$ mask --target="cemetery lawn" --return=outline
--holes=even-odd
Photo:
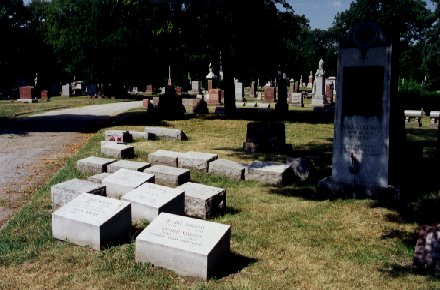
[[[88,96],[72,97],[67,97],[55,96],[57,97],[51,97],[50,102],[26,103],[17,102],[14,100],[0,101],[0,121],[3,119],[24,117],[28,116],[32,114],[43,113],[41,112],[56,110],[68,108],[80,107],[88,105],[104,104],[122,101],[124,100],[119,99],[111,99],[107,98],[99,99],[92,99]]]
[[[35,193],[32,200],[0,231],[0,289],[40,288],[51,289],[55,288],[78,289],[92,288],[119,289],[136,288],[143,289],[180,289],[185,288],[208,289],[402,289],[440,289],[440,280],[426,273],[416,273],[411,267],[418,226],[417,222],[403,220],[398,212],[380,205],[371,200],[335,199],[319,196],[316,191],[317,179],[330,175],[333,128],[332,123],[316,123],[286,122],[286,143],[292,143],[298,156],[311,156],[320,173],[311,184],[295,184],[287,186],[272,186],[250,181],[238,181],[219,176],[191,172],[191,181],[226,188],[227,194],[227,214],[213,219],[217,222],[232,225],[231,248],[233,256],[227,271],[206,282],[194,278],[179,276],[172,272],[147,264],[136,263],[134,259],[135,236],[145,225],[138,225],[137,231],[127,243],[99,251],[51,239],[51,211],[50,186],[75,177],[84,178],[75,169],[76,160],[93,155],[100,156],[99,141],[103,140],[103,130],[94,136],[60,171]],[[198,151],[216,153],[222,158],[249,163],[255,159],[285,161],[286,155],[245,154],[241,149],[246,133],[247,120],[232,120],[212,119],[208,117],[177,121],[163,121],[159,124],[181,129],[188,135],[189,140],[184,142],[166,140],[135,142],[136,160],[146,160],[149,153],[162,149],[177,151]],[[142,126],[118,126],[113,128],[142,131],[146,124],[144,119]]]

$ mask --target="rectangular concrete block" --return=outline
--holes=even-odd
[[[181,275],[198,277],[206,280],[215,275],[221,265],[225,263],[229,257],[230,253],[230,247],[231,227],[227,225],[165,213],[161,213],[136,239],[136,245],[135,254],[137,262],[148,262],[160,267],[172,270]]]
[[[133,140],[149,140],[149,134],[147,132],[135,131],[129,131],[129,132],[132,136]]]
[[[148,167],[150,167],[151,164],[147,162],[142,162],[126,160],[119,160],[113,163],[112,163],[107,166],[107,172],[109,173],[113,173],[122,168],[135,171],[141,171],[141,172]]]
[[[145,173],[153,174],[155,177],[155,183],[163,185],[172,186],[177,186],[185,183],[190,181],[190,172],[188,169],[171,167],[172,166],[160,165],[153,165],[153,166],[144,170]]]
[[[106,195],[106,188],[100,184],[85,180],[76,179],[76,178],[60,183],[56,184],[51,187],[51,192],[52,208],[55,210],[61,207],[69,202],[76,197],[83,193],[87,193],[104,196]]]
[[[246,166],[237,162],[232,161],[224,159],[218,159],[209,163],[209,173],[224,175],[230,178],[234,179],[243,180]]]
[[[179,215],[184,215],[184,192],[181,190],[155,184],[150,183],[146,183],[142,185],[124,195],[121,199],[131,203],[132,215],[132,221],[135,222],[143,220],[152,221],[162,212],[171,213]]]
[[[178,167],[192,169],[201,171],[208,172],[209,166],[209,162],[210,162],[217,159],[218,155],[217,154],[207,153],[203,153],[199,152],[189,151],[190,152],[182,153],[180,154],[178,160]]]
[[[87,180],[95,183],[102,184],[102,180],[111,174],[109,173],[106,172],[102,173],[96,174],[87,178]]]
[[[183,141],[187,140],[187,136],[186,135],[182,130],[178,129],[169,128],[161,127],[146,127],[145,126],[144,131],[157,137],[158,138],[176,139],[177,140]]]
[[[129,202],[83,193],[56,211],[52,215],[52,234],[54,238],[66,241],[83,246],[89,246],[94,249],[99,250],[102,248],[118,242],[126,238],[129,234],[131,230],[131,208]]]
[[[109,157],[120,158],[134,158],[134,147],[130,145],[120,144],[115,142],[109,141],[101,141],[101,153]]]
[[[280,185],[288,183],[292,175],[290,171],[290,166],[282,163],[275,162],[271,162],[255,161],[246,167],[245,174],[245,180],[250,180],[259,181],[264,183],[276,185]]]
[[[189,182],[175,188],[181,190],[185,192],[185,214],[189,216],[206,219],[219,215],[224,214],[226,210],[226,190],[222,188],[196,183]]]
[[[130,133],[129,131],[121,130],[106,130],[104,134],[104,139],[107,141],[113,141],[120,142],[129,143],[133,141],[133,137]]]
[[[130,191],[134,189],[147,182],[154,183],[155,179],[154,175],[146,173],[135,171],[130,170],[122,168],[103,179],[102,184],[106,186],[107,196],[118,199]]]
[[[107,166],[111,163],[115,162],[117,160],[115,159],[111,159],[92,156],[77,161],[77,165],[76,167],[78,171],[84,174],[97,174],[105,172],[107,172]]]
[[[148,155],[148,161],[153,164],[168,165],[166,166],[178,167],[178,159],[180,155],[183,153],[173,151],[165,150],[158,150]]]

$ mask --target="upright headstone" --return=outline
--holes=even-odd
[[[392,188],[395,166],[392,162],[398,160],[395,156],[400,144],[398,135],[394,135],[390,128],[398,132],[399,128],[394,118],[399,115],[392,115],[394,100],[392,95],[394,83],[392,78],[391,45],[384,37],[380,28],[375,23],[365,22],[354,26],[350,31],[348,40],[339,51],[337,81],[337,92],[338,100],[335,113],[332,167],[332,176],[319,182],[318,188],[323,191],[329,190],[336,193],[375,196],[384,192],[392,192]]]
[[[71,97],[70,96],[70,85],[68,84],[66,84],[62,86],[62,92],[61,96]]]
[[[310,74],[308,78],[308,82],[307,86],[308,88],[312,88],[313,86],[313,73],[314,72],[310,71]]]
[[[19,88],[20,98],[21,99],[32,99],[32,91],[33,87],[29,86],[23,86]]]
[[[253,81],[251,82],[250,91],[250,97],[254,98],[256,97],[257,89],[257,85],[255,81]]]
[[[244,96],[244,87],[242,82],[240,82],[236,79],[234,79],[235,87],[235,99],[238,101],[242,101],[242,100]]]
[[[314,107],[323,107],[326,103],[324,98],[325,94],[325,82],[323,65],[324,63],[322,59],[319,62],[319,66],[315,74],[314,93],[312,97],[312,101],[311,106]]]
[[[210,62],[209,67],[209,72],[206,77],[207,81],[207,88],[208,92],[214,88],[213,81],[213,80],[217,78],[217,77],[213,72],[212,64]]]
[[[202,84],[201,86],[201,81],[191,81],[191,89],[190,94],[198,95],[201,94],[201,90]]]

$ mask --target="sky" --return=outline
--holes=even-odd
[[[331,26],[335,16],[337,12],[341,12],[346,10],[350,7],[351,0],[288,0],[289,4],[294,8],[295,14],[301,15],[305,15],[309,22],[312,29],[318,28],[326,30]]]

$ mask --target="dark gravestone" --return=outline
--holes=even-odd
[[[287,81],[285,78],[281,78],[278,83],[278,95],[277,102],[275,106],[275,109],[277,113],[285,114],[288,110],[288,106],[287,102],[288,94]]]
[[[243,144],[244,151],[252,153],[289,153],[293,151],[292,144],[286,144],[285,133],[285,127],[284,123],[278,122],[251,122],[247,124],[246,140]]]
[[[32,99],[33,87],[29,86],[23,86],[19,88],[20,99]]]
[[[276,88],[274,87],[270,87],[266,86],[264,89],[264,101],[267,102],[275,102],[276,100]]]
[[[159,117],[162,118],[178,119],[183,117],[185,111],[184,107],[182,103],[182,96],[177,95],[175,90],[173,86],[167,86],[165,89],[165,94],[159,96],[158,109]]]

